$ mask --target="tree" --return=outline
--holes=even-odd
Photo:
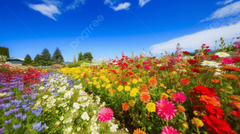
[[[91,53],[89,52],[86,53],[85,52],[83,56],[84,60],[92,61],[93,58]]]
[[[51,55],[48,50],[48,49],[45,48],[42,52],[41,61],[41,65],[45,66],[49,66],[53,64],[52,63]]]
[[[28,54],[27,53],[26,57],[25,57],[23,62],[22,65],[31,65],[32,63],[32,59],[30,55]]]
[[[33,65],[35,66],[39,66],[42,65],[41,61],[43,60],[41,58],[43,57],[40,55],[38,53],[34,59]]]
[[[78,61],[84,60],[84,58],[82,54],[82,53],[81,51],[78,55]]]
[[[53,55],[52,60],[54,64],[62,64],[64,61],[63,57],[59,49],[60,48],[56,48],[56,49]]]

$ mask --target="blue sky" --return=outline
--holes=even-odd
[[[214,47],[214,41],[222,37],[230,41],[233,37],[240,36],[240,21],[240,1],[238,0],[146,0],[0,0],[0,46],[4,46],[9,47],[11,56],[24,58],[26,54],[30,54],[33,59],[39,53],[45,48],[49,48],[51,55],[58,46],[64,57],[65,61],[72,61],[73,55],[79,52],[91,52],[95,59],[100,59],[104,56],[113,58],[117,55],[120,56],[123,50],[126,55],[131,55],[132,51],[139,54],[144,48],[145,52],[152,51],[156,56],[165,51],[174,52],[176,45],[179,41],[185,50],[193,51],[203,43]]]

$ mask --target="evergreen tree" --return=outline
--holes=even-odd
[[[64,61],[63,57],[59,49],[57,47],[53,55],[52,60],[54,64],[62,64]]]
[[[30,55],[28,54],[27,53],[26,57],[25,57],[23,62],[22,65],[31,65],[32,63],[32,59]]]
[[[83,56],[85,60],[92,61],[93,58],[91,53],[89,52],[86,53],[85,52]]]
[[[82,54],[82,53],[81,51],[78,55],[78,61],[84,60],[84,58]]]
[[[48,50],[48,49],[45,48],[42,52],[41,61],[41,65],[45,66],[49,66],[53,64],[52,63],[51,55]]]
[[[35,66],[39,66],[42,65],[41,61],[43,60],[41,58],[43,57],[40,55],[38,53],[34,59],[33,65]]]

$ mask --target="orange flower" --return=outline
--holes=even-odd
[[[157,82],[156,77],[151,77],[148,82],[151,86],[156,87],[157,86]]]
[[[221,80],[215,79],[210,80],[214,83],[219,83],[220,81]]]
[[[149,102],[151,98],[150,94],[146,92],[142,92],[140,95],[140,100],[144,103],[148,103]]]
[[[225,78],[232,80],[237,80],[239,78],[235,75],[231,74],[223,74],[222,77]]]
[[[222,66],[221,70],[226,71],[236,71],[236,72],[240,71],[240,69],[237,67],[227,65],[223,67]]]
[[[230,95],[230,98],[236,100],[240,100],[240,98],[238,96],[234,95]]]
[[[147,89],[147,85],[146,84],[142,84],[141,88],[143,89],[141,90]]]
[[[113,81],[117,78],[115,76],[111,76],[110,79],[111,80]]]
[[[184,112],[185,110],[185,109],[182,105],[178,105],[177,107],[179,112]]]
[[[239,82],[238,80],[237,85],[240,86],[240,81]]]
[[[203,82],[199,82],[200,85],[204,85],[204,83]]]
[[[236,101],[231,101],[230,104],[230,106],[237,108],[240,112],[240,102]]]
[[[187,78],[184,78],[180,79],[180,82],[183,84],[181,85],[185,85],[185,86],[189,84],[189,80]]]
[[[134,130],[133,134],[146,134],[146,132],[141,130],[139,127],[138,129]]]
[[[122,109],[125,111],[126,111],[130,108],[129,107],[128,103],[123,103],[122,105]]]
[[[215,98],[207,96],[208,95],[202,95],[199,97],[199,101],[205,105],[212,104],[212,105],[220,107],[220,105],[221,107],[220,102],[218,102]]]

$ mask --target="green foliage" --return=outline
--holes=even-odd
[[[93,63],[90,61],[86,60],[82,60],[77,62],[76,63],[72,62],[68,64],[69,69],[70,68],[74,67],[78,67],[83,63]]]
[[[93,57],[91,53],[89,52],[86,53],[85,52],[83,56],[84,60],[92,61]]]
[[[6,62],[6,60],[7,56],[3,55],[0,55],[0,62]]]
[[[41,61],[41,65],[45,66],[49,66],[53,64],[52,63],[51,55],[48,50],[48,49],[45,48],[42,52]]]
[[[38,54],[37,54],[35,58],[34,59],[33,65],[36,66],[40,66],[41,64],[41,60],[42,56]]]
[[[31,65],[32,63],[32,59],[30,55],[28,54],[27,53],[26,57],[25,57],[23,62],[22,65]]]
[[[82,53],[81,51],[78,55],[78,61],[84,60],[84,58]]]
[[[0,55],[7,56],[5,57],[10,58],[9,53],[9,48],[4,47],[0,47]]]
[[[62,55],[59,49],[60,48],[56,48],[56,49],[53,55],[52,60],[53,64],[63,64],[64,62],[64,60]]]

